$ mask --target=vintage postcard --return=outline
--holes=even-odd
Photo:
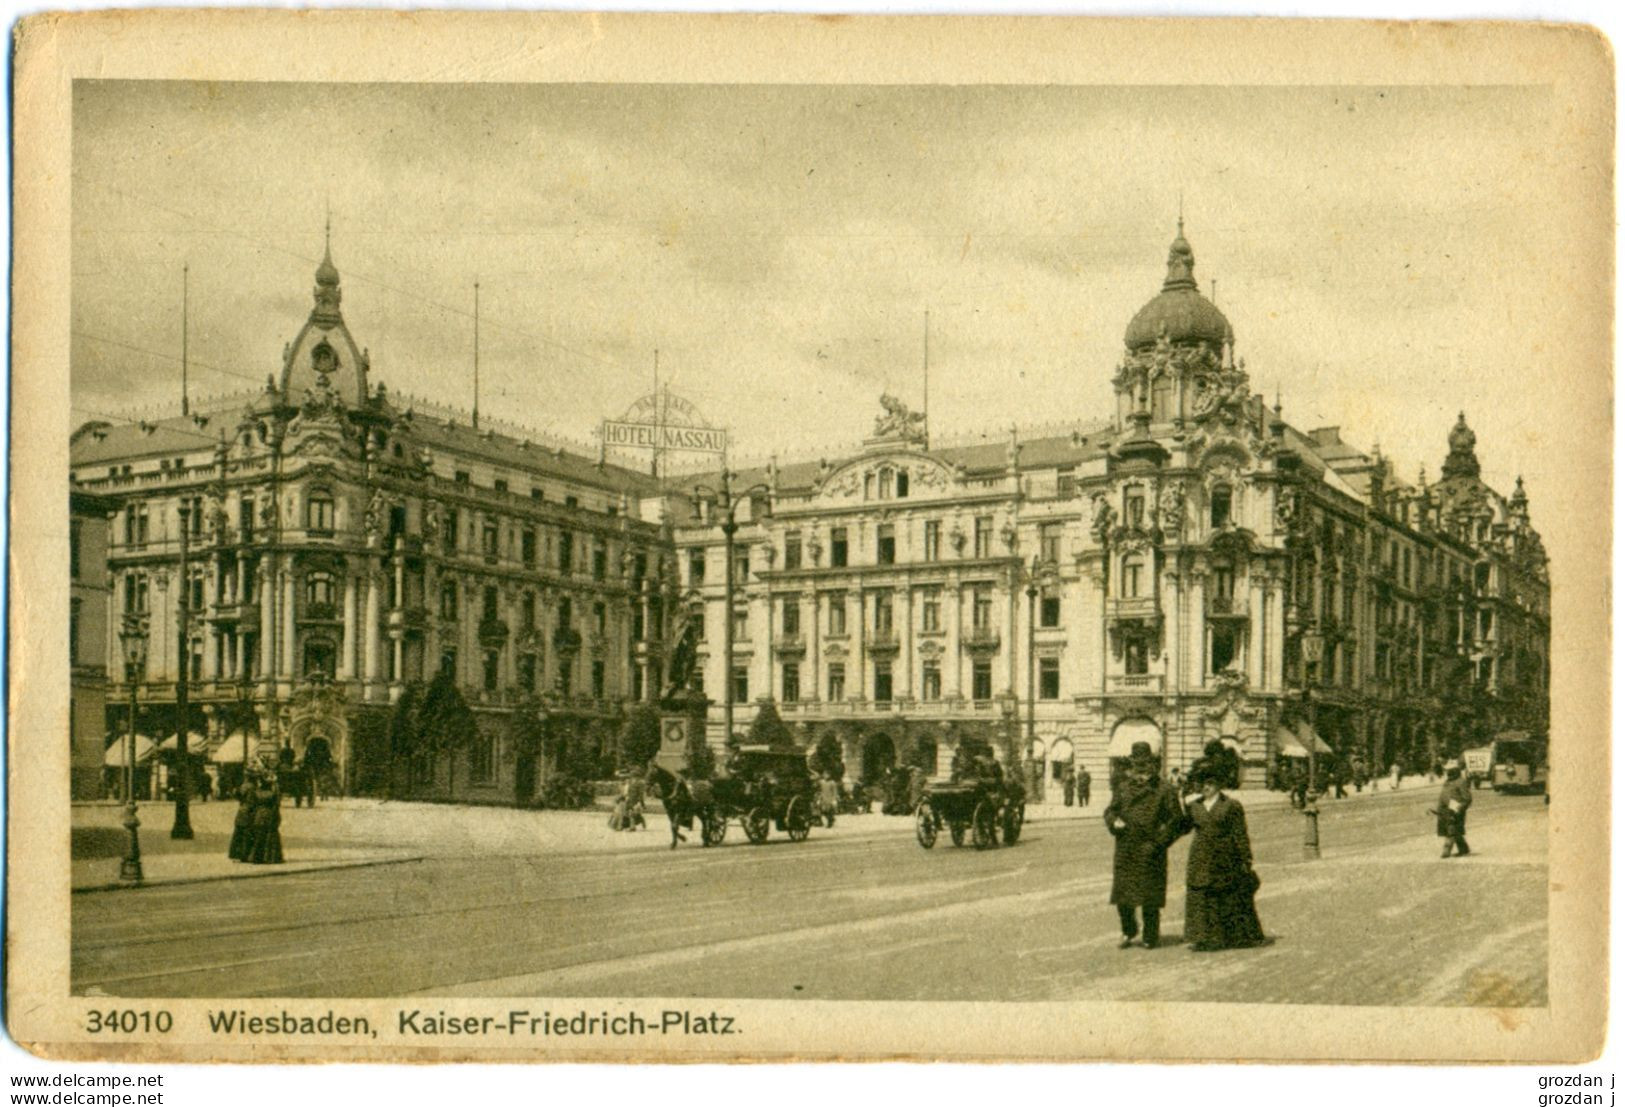
[[[1612,57],[1599,34],[1563,26],[1049,19],[717,17],[160,11],[29,18],[17,33],[6,1016],[13,1037],[47,1057],[245,1060],[877,1059],[1580,1061],[1601,1051],[1606,1017],[1614,185]]]

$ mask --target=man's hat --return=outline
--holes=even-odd
[[[1157,761],[1148,742],[1138,741],[1131,746],[1129,761],[1131,767],[1137,769],[1148,769],[1155,770]]]

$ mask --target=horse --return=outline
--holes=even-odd
[[[695,816],[699,817],[703,843],[705,828],[712,814],[713,803],[710,796],[709,781],[691,781],[673,774],[659,765],[651,765],[646,782],[650,791],[660,798],[668,816],[672,836],[669,848],[675,849],[680,841],[687,840],[681,830],[693,828]]]

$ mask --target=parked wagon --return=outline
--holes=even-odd
[[[946,825],[955,846],[962,846],[968,834],[974,846],[981,850],[998,845],[1002,833],[1004,845],[1013,845],[1019,838],[1025,819],[1025,793],[1018,783],[1004,781],[1000,776],[987,774],[945,783],[929,783],[915,811],[916,835],[920,845],[927,849],[933,848],[941,829]]]
[[[817,786],[802,752],[761,747],[744,747],[729,759],[725,774],[710,782],[710,804],[704,819],[704,841],[708,846],[722,843],[730,820],[737,818],[749,841],[761,845],[775,827],[797,843],[808,838],[816,806]]]

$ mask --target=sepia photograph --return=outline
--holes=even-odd
[[[13,562],[13,651],[54,635],[11,690],[53,719],[51,760],[12,755],[12,791],[49,814],[11,932],[51,919],[39,986],[66,1028],[32,1040],[77,1046],[347,1049],[965,1055],[946,1013],[1017,1026],[1029,1010],[1117,1012],[1151,1026],[1199,1009],[1206,1037],[1096,1039],[1060,1017],[1001,1055],[1416,1059],[1575,1058],[1602,1048],[1601,984],[1583,966],[1606,947],[1612,251],[1612,135],[1576,127],[1575,97],[1613,117],[1606,45],[1579,32],[1509,28],[1516,60],[1478,71],[1496,35],[1431,42],[1455,67],[1246,79],[1134,71],[954,78],[945,56],[904,79],[871,62],[831,82],[795,73],[585,72],[474,80],[346,74],[56,72],[52,307],[17,335],[13,521],[38,483],[38,558]],[[609,37],[678,47],[719,27],[628,21]],[[1320,1034],[1270,1043],[1265,1024],[1312,1014]],[[868,49],[899,50],[923,32],[879,21]],[[1286,47],[1234,26],[1253,59]],[[832,1028],[767,1039],[825,1010]],[[858,31],[807,32],[820,55]],[[1192,41],[1167,33],[1167,61],[1191,57]],[[381,25],[349,16],[357,51]],[[1381,57],[1371,25],[1342,32]],[[246,49],[277,24],[239,26]],[[1048,32],[1016,22],[1008,46]]]

